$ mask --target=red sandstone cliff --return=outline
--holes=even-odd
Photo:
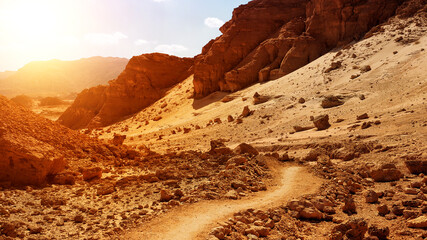
[[[164,54],[156,53],[152,53],[133,57],[118,78],[110,82],[108,86],[100,86],[88,89],[80,93],[71,107],[59,118],[58,122],[73,129],[78,129],[88,127],[94,127],[107,126],[141,110],[150,105],[162,97],[166,90],[190,76],[192,73],[193,58],[181,58]]]
[[[235,9],[231,20],[223,25],[220,29],[223,35],[208,43],[203,49],[202,54],[195,57],[194,74],[195,97],[203,97],[217,90],[228,91],[236,91],[254,83],[278,78],[291,72],[312,61],[333,48],[345,45],[364,36],[366,32],[395,14],[397,8],[402,4],[403,0],[263,0],[254,0]],[[415,0],[422,5],[424,0]],[[417,5],[414,9],[420,9]]]

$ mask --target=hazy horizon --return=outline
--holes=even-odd
[[[15,71],[32,61],[44,61],[53,59],[64,60],[74,60],[97,56],[130,58],[144,53],[159,52],[171,54],[183,57],[191,57],[200,53],[203,46],[210,40],[220,35],[219,27],[231,18],[232,10],[241,4],[246,4],[249,0],[218,1],[208,0],[203,2],[195,0],[128,0],[124,1],[114,0],[65,0],[61,1],[47,0],[0,0],[0,30],[2,34],[0,38],[0,71]]]

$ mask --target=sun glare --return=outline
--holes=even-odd
[[[39,60],[47,60],[56,57],[63,48],[74,42],[73,33],[75,20],[78,16],[73,15],[73,9],[68,8],[69,2],[56,0],[0,0],[0,50],[14,53],[16,58],[22,59],[23,65],[27,62]]]
[[[53,8],[57,5],[52,1],[11,1],[2,8],[2,24],[8,29],[7,34],[21,42],[29,41],[42,40],[49,36],[55,35],[60,28],[58,25],[57,16],[57,9]]]

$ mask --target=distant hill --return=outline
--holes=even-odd
[[[16,73],[15,71],[6,71],[4,72],[0,72],[0,82],[3,78],[4,79]]]
[[[124,69],[129,60],[124,58],[102,57],[92,57],[73,61],[50,60],[48,61],[39,61],[31,62],[20,69],[16,72],[10,74],[2,79],[2,76],[10,72],[0,73],[0,94],[10,97],[22,94],[33,96],[70,95],[70,93],[79,92],[86,88],[92,87],[101,84],[105,84],[110,80],[115,79]]]

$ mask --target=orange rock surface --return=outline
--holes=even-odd
[[[97,159],[106,161],[118,154],[112,152],[105,144],[100,141],[93,139],[39,116],[28,110],[8,100],[0,94],[0,182],[7,182],[13,185],[27,185],[25,184],[38,185],[44,183],[48,175],[55,175],[65,169],[74,170],[80,166],[91,165],[95,164],[90,159]]]
[[[224,91],[237,91],[254,83],[275,79],[294,71],[312,61],[328,51],[338,46],[342,46],[354,40],[362,38],[367,31],[374,26],[385,21],[394,14],[399,5],[403,2],[399,0],[351,1],[342,0],[332,1],[316,0],[312,1],[302,0],[269,0],[255,0],[234,10],[232,19],[220,28],[223,35],[208,43],[203,49],[202,53],[195,58],[195,68],[194,85],[196,97],[202,97],[219,90]]]
[[[141,110],[161,98],[168,89],[186,78],[192,74],[193,59],[189,58],[181,58],[165,54],[153,53],[133,57],[129,62],[125,70],[120,74],[118,78],[110,82],[108,86],[100,86],[88,89],[79,94],[74,103],[57,121],[62,124],[73,129],[78,129],[86,127],[94,127],[107,126]]]

